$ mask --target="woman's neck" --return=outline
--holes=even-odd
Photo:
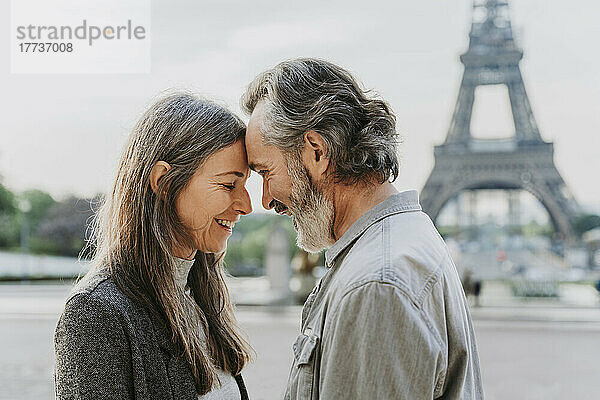
[[[189,260],[193,260],[198,250],[187,247],[181,247],[173,246],[173,250],[172,254],[176,257],[182,259]]]

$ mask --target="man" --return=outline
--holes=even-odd
[[[395,117],[386,102],[367,95],[347,71],[326,61],[311,59],[297,59],[284,62],[258,76],[249,86],[242,101],[244,110],[251,115],[246,136],[246,146],[250,167],[263,177],[263,207],[292,216],[299,246],[312,253],[328,248],[325,254],[327,273],[319,282],[304,305],[301,332],[293,346],[295,357],[285,395],[285,399],[482,399],[483,395],[476,344],[471,320],[459,278],[445,245],[431,221],[421,210],[416,191],[398,193],[391,182],[398,174],[396,147]]]

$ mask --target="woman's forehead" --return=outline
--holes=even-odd
[[[202,172],[208,175],[221,176],[231,175],[239,177],[244,177],[248,175],[249,169],[243,141],[237,141],[237,142],[216,152],[210,156],[201,167]]]

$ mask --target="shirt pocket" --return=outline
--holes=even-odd
[[[294,363],[291,384],[289,388],[290,392],[286,398],[301,400],[312,399],[314,382],[315,378],[316,361],[318,353],[319,336],[310,332],[301,333],[297,338],[293,346],[294,358]]]

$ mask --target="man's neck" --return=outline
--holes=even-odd
[[[355,222],[368,211],[385,200],[390,196],[398,192],[391,183],[387,182],[383,184],[369,185],[357,185],[347,186],[339,185],[334,195],[335,217],[333,229],[336,242],[349,228]]]

